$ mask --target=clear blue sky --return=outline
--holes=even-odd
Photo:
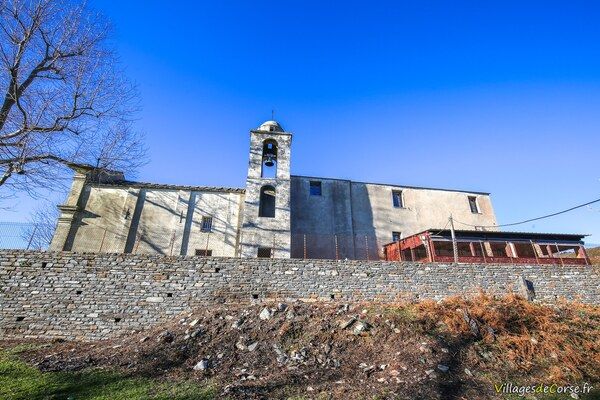
[[[248,131],[271,117],[271,108],[286,130],[293,131],[292,173],[411,185],[489,191],[500,223],[507,223],[556,211],[600,197],[600,6],[591,2],[498,2],[496,7],[473,2],[245,2],[219,1],[179,2],[91,0],[90,5],[106,14],[115,24],[115,43],[129,76],[139,84],[143,107],[138,127],[146,132],[152,161],[138,173],[138,180],[167,183],[244,186],[247,163]],[[600,203],[559,217],[519,226],[514,230],[590,233],[589,242],[600,243]],[[27,216],[19,210],[2,219],[22,220]]]

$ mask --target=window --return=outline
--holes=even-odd
[[[401,240],[401,232],[397,232],[396,231],[392,232],[392,240],[393,242],[397,242]]]
[[[274,186],[263,186],[261,189],[260,196],[259,213],[259,217],[275,218],[275,196],[276,194]]]
[[[395,190],[393,191],[392,192],[393,206],[396,208],[403,208],[402,191],[400,190]]]
[[[263,247],[259,247],[257,253],[257,257],[260,258],[271,258],[272,256],[272,249],[270,248]]]
[[[322,186],[320,181],[310,181],[310,195],[313,196],[321,196],[322,194]]]
[[[202,218],[201,225],[201,232],[211,232],[212,230],[212,217],[207,216],[203,216]]]
[[[477,202],[477,198],[474,196],[468,196],[468,198],[470,209],[472,213],[479,213],[479,210]]]
[[[195,255],[197,256],[208,257],[212,256],[212,250],[208,249],[196,249],[195,251]]]

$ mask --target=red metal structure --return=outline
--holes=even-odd
[[[452,240],[451,230],[442,230],[431,229],[388,244],[384,246],[384,256],[387,261],[407,261],[452,263],[456,260],[460,263],[487,263],[585,265],[589,265],[590,261],[585,250],[583,241],[584,235],[517,232],[484,231],[472,230],[454,230],[456,241]]]

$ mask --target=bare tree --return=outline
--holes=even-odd
[[[48,249],[55,231],[59,214],[58,210],[54,204],[50,201],[46,201],[41,203],[35,211],[31,214],[29,223],[25,225],[24,229],[21,232],[22,241],[27,244],[27,249],[44,250]]]
[[[145,151],[141,136],[132,130],[132,124],[137,108],[137,93],[118,66],[118,60],[108,44],[109,25],[102,16],[89,10],[86,5],[68,0],[0,0],[0,189],[9,188],[9,192],[24,191],[35,194],[37,189],[55,186],[59,178],[65,177],[66,166],[77,164],[132,172],[145,161]]]

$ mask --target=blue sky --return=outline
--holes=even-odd
[[[165,183],[244,186],[247,163],[248,131],[271,117],[271,109],[286,130],[293,131],[292,170],[294,174],[347,178],[355,180],[485,191],[491,192],[499,223],[508,223],[549,213],[600,197],[600,6],[591,2],[499,2],[495,5],[454,2],[179,2],[91,0],[90,5],[107,15],[115,27],[114,41],[129,77],[139,85],[143,105],[138,127],[146,133],[151,161],[136,177],[140,180]],[[600,243],[600,203],[559,217],[518,226],[514,230],[589,233],[588,242]],[[25,220],[32,201],[23,201],[17,209],[0,214],[2,220]]]

